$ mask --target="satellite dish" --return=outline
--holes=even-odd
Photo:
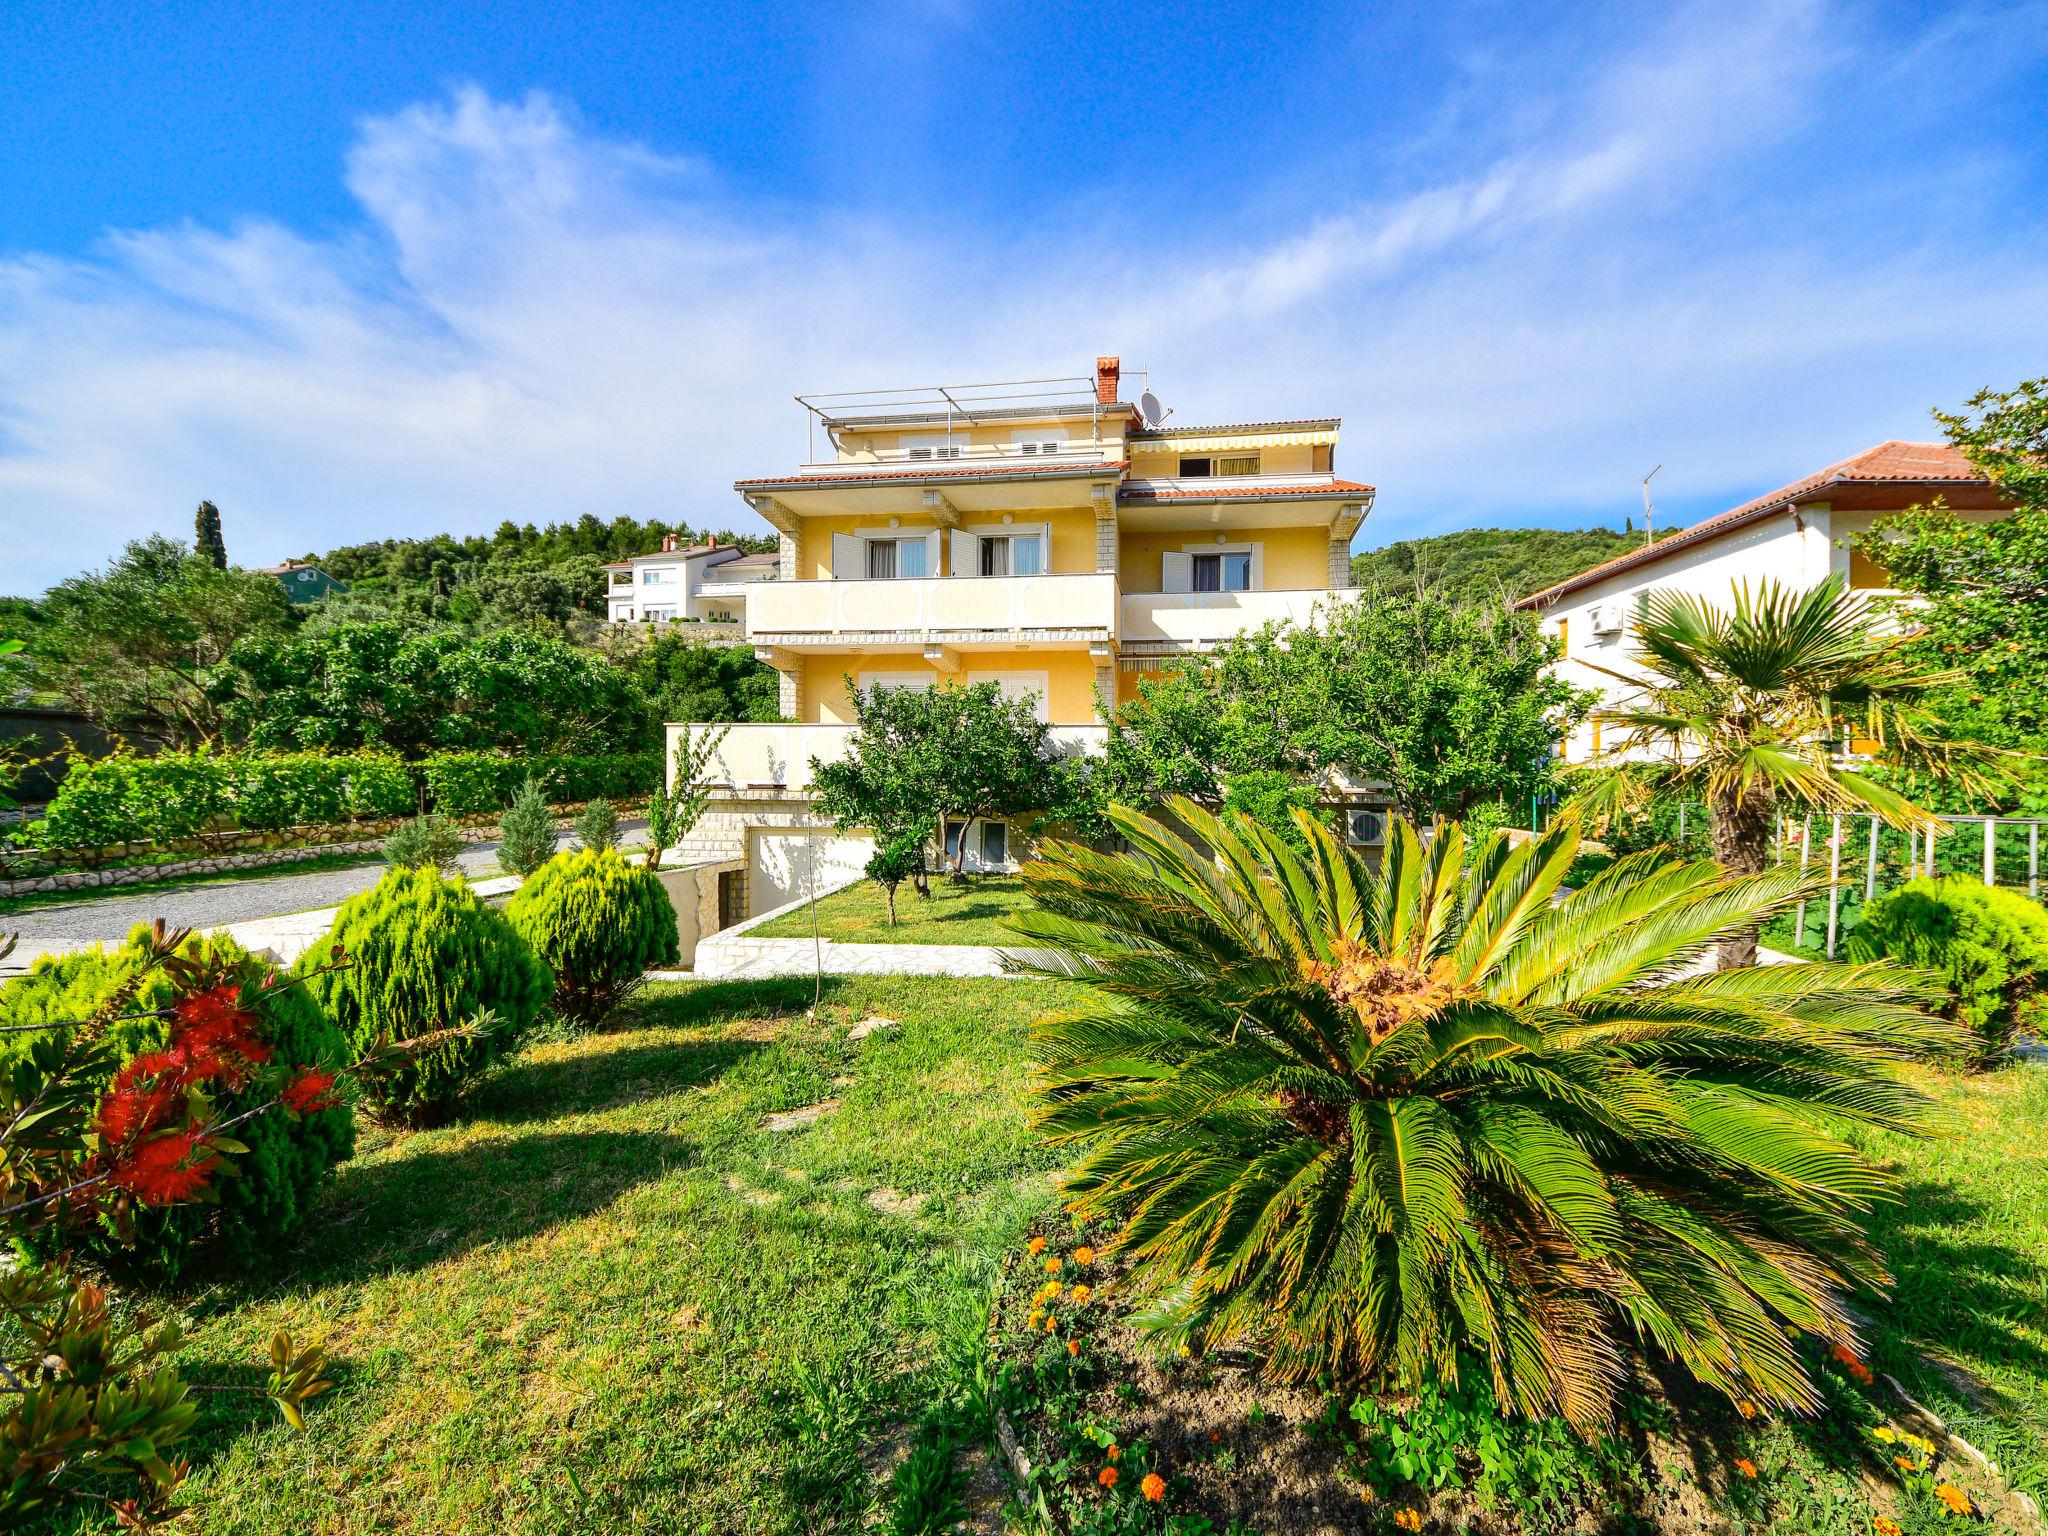
[[[1157,428],[1171,413],[1162,404],[1156,395],[1148,388],[1142,393],[1139,403],[1139,411],[1142,419],[1148,428]]]

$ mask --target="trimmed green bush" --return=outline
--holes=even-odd
[[[216,753],[204,749],[145,757],[122,753],[73,765],[34,832],[38,842],[53,848],[102,847],[125,842],[170,842],[218,828],[267,831],[302,825],[323,825],[406,814],[415,808],[417,793],[410,771],[394,757],[374,754]]]
[[[618,846],[620,829],[617,811],[609,799],[599,798],[591,801],[574,820],[574,832],[582,846],[588,848],[609,848]]]
[[[380,1118],[423,1126],[446,1119],[464,1091],[532,1023],[553,988],[549,971],[501,913],[482,902],[461,879],[449,881],[430,869],[396,870],[339,909],[326,943],[343,947],[353,966],[313,979],[311,988],[359,1055],[381,1040],[405,1041],[463,1024],[489,1009],[498,1027],[480,1036],[446,1042],[365,1083],[364,1095]],[[302,970],[313,970],[325,947],[302,960]]]
[[[2015,891],[1983,885],[1967,878],[1916,879],[1870,904],[1846,944],[1851,959],[1866,960],[1884,956],[1943,973],[1950,996],[1943,1014],[1971,1028],[1978,1044],[1968,1064],[1981,1070],[2008,1056],[2020,1032],[2038,1030],[2048,1021],[2048,1000],[2042,996],[2044,977],[2048,977],[2048,912]]]
[[[300,1117],[274,1110],[238,1126],[232,1134],[250,1150],[236,1160],[237,1176],[218,1180],[219,1202],[135,1211],[135,1246],[123,1247],[111,1232],[94,1234],[85,1243],[97,1257],[135,1267],[165,1281],[176,1279],[189,1252],[201,1245],[221,1251],[241,1266],[259,1271],[308,1213],[329,1167],[351,1155],[354,1121],[346,1104]],[[118,949],[99,947],[37,961],[28,974],[0,987],[0,1027],[86,1018],[142,966],[146,929],[139,926]],[[267,1036],[286,1063],[335,1071],[351,1058],[341,1032],[304,985],[257,993],[244,989],[244,1002],[261,1005]],[[108,1030],[120,1064],[164,1044],[169,1028],[161,1018],[125,1019]],[[184,948],[194,958],[239,961],[247,953],[228,936],[193,936]],[[128,1012],[140,1012],[170,1002],[173,988],[160,974],[145,980]],[[36,1035],[25,1031],[0,1033],[0,1071],[27,1052]],[[254,1106],[231,1092],[215,1101],[222,1120]]]
[[[399,868],[429,868],[445,873],[454,873],[463,844],[459,829],[440,813],[428,813],[402,823],[385,839],[382,856],[389,865]]]
[[[600,754],[596,755],[546,754],[515,756],[476,752],[436,754],[419,765],[429,800],[438,809],[449,815],[487,814],[505,808],[528,777],[539,779],[544,798],[552,804],[580,803],[600,796],[631,801],[647,796],[661,779],[661,763],[659,753]]]
[[[558,855],[531,876],[507,904],[506,917],[556,975],[555,1009],[564,1019],[592,1027],[610,1015],[650,967],[678,964],[680,955],[675,912],[657,876],[643,866],[630,864],[616,849],[585,849]]]

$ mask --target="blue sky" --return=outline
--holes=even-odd
[[[200,496],[222,505],[235,557],[254,564],[351,540],[619,511],[744,526],[730,482],[802,456],[797,390],[1081,371],[1099,350],[1145,370],[1181,420],[1342,414],[1341,469],[1382,489],[1360,545],[1472,525],[1620,523],[1655,463],[1661,517],[1689,521],[1888,437],[1929,437],[1928,407],[2048,371],[2048,7],[1782,3],[1552,7],[1191,5],[1133,12],[1097,5],[153,5],[11,0],[0,20],[0,591],[31,592],[153,529],[184,533]]]

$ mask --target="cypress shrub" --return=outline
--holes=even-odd
[[[645,867],[631,864],[615,849],[584,849],[558,855],[531,876],[506,906],[506,917],[555,973],[554,1008],[563,1018],[592,1027],[611,1015],[650,967],[677,964],[680,952],[674,910],[657,876]]]
[[[330,1167],[353,1150],[353,1118],[345,1104],[298,1117],[276,1109],[237,1126],[232,1135],[249,1149],[235,1160],[237,1176],[217,1180],[218,1202],[134,1210],[135,1244],[125,1248],[110,1231],[67,1238],[116,1265],[140,1267],[156,1279],[174,1280],[194,1247],[207,1246],[247,1269],[260,1270],[307,1214]],[[138,926],[123,945],[39,959],[28,974],[0,987],[0,1025],[13,1026],[87,1018],[119,985],[142,969],[147,928]],[[258,963],[242,993],[244,1003],[262,1012],[265,1037],[289,1064],[336,1070],[351,1058],[343,1035],[306,986],[261,989],[261,979],[276,972]],[[116,1049],[107,1078],[136,1055],[161,1048],[170,1032],[165,1019],[133,1017],[110,1026],[107,1037]],[[242,962],[248,953],[226,935],[194,935],[183,950],[195,959]],[[167,1005],[174,989],[160,973],[144,980],[129,1013]],[[7,1070],[40,1037],[30,1031],[0,1032],[0,1070]],[[217,1115],[224,1121],[255,1105],[231,1091],[216,1098]]]
[[[489,1009],[498,1027],[476,1038],[450,1040],[364,1083],[364,1096],[381,1118],[422,1126],[444,1120],[473,1081],[533,1021],[553,985],[547,968],[501,913],[480,901],[462,880],[446,880],[431,869],[394,869],[374,888],[351,899],[337,914],[326,942],[343,947],[353,965],[317,978],[310,984],[358,1055],[380,1040],[399,1042],[460,1025]],[[300,968],[311,971],[321,950],[307,956]]]
[[[400,868],[429,868],[445,873],[454,873],[463,844],[460,832],[453,822],[438,813],[427,813],[402,823],[390,833],[383,846],[383,856],[388,865]]]
[[[556,848],[556,832],[552,813],[537,779],[529,777],[523,782],[500,821],[499,860],[502,867],[524,879],[530,876],[553,856]]]
[[[589,802],[574,820],[574,830],[581,845],[587,848],[604,848],[617,847],[619,840],[619,817],[610,800],[600,797]]]
[[[2048,1001],[2041,994],[2048,973],[2048,912],[2015,891],[1987,886],[1966,878],[1916,879],[1871,903],[1846,943],[1851,959],[1868,960],[1884,956],[1943,973],[1950,993],[1943,1014],[1970,1027],[1977,1044],[1967,1064],[1978,1069],[1994,1065],[2009,1054],[2019,1034],[2048,1024]]]

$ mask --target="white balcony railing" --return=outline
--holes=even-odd
[[[707,770],[708,781],[727,790],[801,792],[809,789],[811,759],[828,764],[846,755],[856,728],[850,725],[740,724],[731,726]],[[1054,756],[1099,755],[1104,749],[1107,732],[1103,725],[1049,727]],[[667,729],[667,757],[672,764],[683,732],[715,731],[721,727],[696,724],[671,724]]]
[[[1274,620],[1308,624],[1318,608],[1357,600],[1362,594],[1354,588],[1333,591],[1319,590],[1126,594],[1121,600],[1119,647],[1126,654],[1170,654],[1202,651],[1235,634],[1256,631]]]
[[[905,448],[866,448],[850,450],[850,457],[802,464],[799,471],[805,475],[859,474],[872,471],[961,466],[990,467],[1013,463],[1022,468],[1050,463],[1082,466],[1117,462],[1121,444],[1090,439],[1017,443],[971,443],[964,439],[951,444]]]
[[[990,635],[1030,638],[1108,638],[1117,624],[1117,584],[1113,572],[1013,577],[856,581],[779,581],[760,585],[747,594],[747,631],[757,644],[818,644],[888,635],[941,641],[949,636]]]

